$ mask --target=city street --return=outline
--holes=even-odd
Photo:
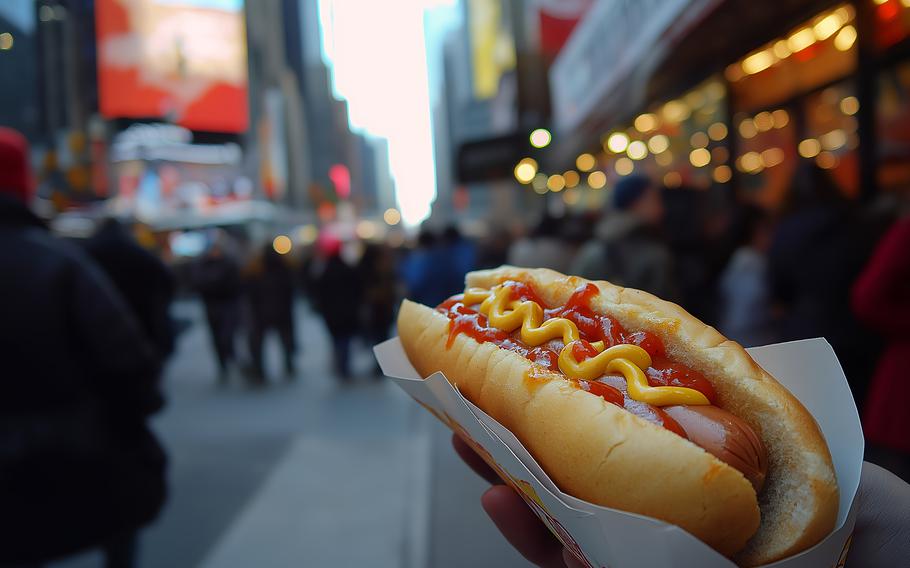
[[[171,495],[159,520],[141,536],[139,567],[280,568],[295,566],[449,567],[464,566],[526,566],[525,562],[507,546],[480,508],[478,498],[486,485],[465,467],[450,448],[448,431],[391,384],[371,377],[373,361],[366,348],[355,350],[356,383],[342,387],[331,377],[327,337],[320,321],[301,307],[298,320],[302,350],[298,357],[298,376],[292,381],[275,376],[280,367],[277,340],[268,346],[273,375],[267,388],[250,389],[237,376],[231,385],[220,388],[215,385],[215,368],[199,303],[184,301],[175,306],[175,314],[194,323],[183,335],[164,379],[169,404],[153,423],[170,455]],[[103,565],[100,553],[94,552],[52,566],[56,568],[93,568]]]

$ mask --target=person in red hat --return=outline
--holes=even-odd
[[[0,420],[0,566],[36,565],[90,548],[103,547],[111,568],[132,566],[136,530],[156,517],[165,499],[165,454],[145,423],[148,416],[164,404],[158,386],[160,361],[118,292],[95,264],[79,248],[50,234],[44,222],[28,209],[33,193],[27,142],[19,133],[0,127],[0,275]]]

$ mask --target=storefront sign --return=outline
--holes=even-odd
[[[623,80],[631,74],[637,64],[656,50],[666,48],[666,32],[681,19],[689,20],[707,12],[719,0],[616,0],[595,4],[577,27],[551,68],[550,84],[553,101],[554,125],[558,133],[569,133],[588,117],[599,102]]]

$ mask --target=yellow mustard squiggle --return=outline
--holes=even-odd
[[[630,398],[656,406],[681,405],[706,405],[710,403],[705,395],[694,389],[672,386],[650,387],[643,371],[651,365],[650,355],[639,346],[630,344],[615,345],[606,350],[602,341],[590,343],[599,354],[580,362],[575,359],[573,349],[575,343],[581,339],[575,323],[565,318],[553,318],[543,321],[543,308],[534,301],[511,301],[511,289],[503,285],[498,285],[491,291],[471,287],[464,292],[464,305],[481,304],[480,312],[487,316],[490,325],[510,333],[520,328],[521,340],[531,346],[537,346],[553,339],[561,338],[564,344],[558,358],[559,369],[567,376],[574,379],[595,380],[606,372],[620,374],[625,378]]]

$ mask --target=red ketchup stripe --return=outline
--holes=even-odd
[[[573,345],[573,355],[579,362],[598,354],[590,343],[602,340],[606,347],[621,344],[632,344],[640,346],[652,356],[652,366],[645,370],[650,386],[678,386],[695,389],[702,393],[713,403],[716,399],[716,393],[712,385],[701,373],[668,358],[662,341],[657,335],[647,331],[629,332],[614,318],[596,313],[590,306],[590,300],[600,293],[596,285],[589,283],[579,286],[563,306],[549,308],[529,284],[517,281],[508,281],[503,284],[510,289],[512,300],[532,301],[544,308],[544,319],[559,317],[569,319],[578,327],[582,341]],[[503,348],[517,352],[543,368],[558,372],[558,353],[545,345],[532,347],[524,343],[516,336],[490,326],[486,317],[463,303],[464,294],[458,294],[441,303],[436,309],[449,317],[450,323],[447,348],[451,347],[456,337],[463,333],[481,343],[492,342]],[[639,403],[631,405],[625,392],[613,386],[596,381],[576,381],[581,389],[602,397],[608,402],[624,407],[642,417],[684,437],[685,433],[678,423],[659,408]]]

